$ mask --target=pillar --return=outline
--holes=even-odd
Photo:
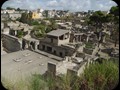
[[[37,44],[38,43],[34,42],[35,50],[37,49]]]
[[[105,42],[105,40],[106,36],[103,37],[103,42]]]
[[[63,41],[65,38],[65,33],[63,36]]]
[[[17,35],[17,31],[15,29],[15,37]]]
[[[81,43],[81,38],[82,36],[80,34],[80,41]]]
[[[26,50],[28,48],[28,44],[26,42],[25,47]]]
[[[59,35],[57,38],[57,45],[59,45]]]
[[[77,34],[77,43],[79,40],[79,36]]]
[[[87,41],[86,39],[87,43],[89,39],[89,36],[87,36]]]

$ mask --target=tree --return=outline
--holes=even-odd
[[[20,22],[29,24],[30,25],[31,25],[32,19],[32,12],[28,13],[24,12],[26,13],[22,13],[20,20]]]
[[[113,6],[112,8],[111,6],[110,13],[111,14],[113,14],[115,16],[119,16],[119,7],[117,6]]]
[[[44,36],[45,34],[45,30],[46,26],[41,24],[33,27],[35,28],[32,30],[32,34],[36,36],[38,38],[40,38]]]
[[[114,29],[112,33],[112,38],[114,41],[114,45],[116,48],[117,43],[119,40],[119,26],[120,25],[116,24],[114,25]]]
[[[52,27],[49,25],[48,25],[45,30],[46,33],[50,32],[51,30],[52,32]]]
[[[101,28],[103,22],[104,23],[105,22],[104,18],[105,20],[105,14],[100,11],[95,11],[92,16],[89,17],[89,19],[88,23],[96,26],[96,29]]]
[[[18,11],[21,11],[21,9],[19,8],[15,9]]]
[[[51,26],[52,30],[56,30],[58,27],[55,21],[56,20],[50,19],[51,25],[50,23],[50,28]]]
[[[119,40],[119,7],[118,6],[114,6],[112,7],[111,7],[109,15],[111,15],[111,19],[112,17],[111,22],[112,20],[113,24],[112,36],[112,40],[113,39],[115,43],[115,47],[116,47],[117,43]]]
[[[20,22],[25,23],[26,21],[26,14],[28,13],[22,13],[20,20]]]
[[[46,9],[43,13],[43,16],[47,18],[48,16],[48,11]]]
[[[102,29],[103,28],[104,28],[106,23],[111,23],[110,27],[112,28],[108,28],[112,30],[110,31],[112,34],[110,37],[114,40],[115,44],[115,47],[119,39],[119,28],[118,30],[119,24],[119,7],[117,6],[113,6],[112,8],[111,6],[110,13],[106,15],[100,11],[98,11],[94,12],[92,16],[89,17],[88,23],[89,25],[93,25],[97,28],[96,29],[95,31],[101,33]]]
[[[5,9],[11,10],[15,10],[15,8],[9,7],[8,7]]]
[[[99,46],[102,42],[102,38],[103,38],[101,34],[103,30],[103,24],[107,22],[106,17],[106,16],[103,12],[99,11],[95,11],[92,15],[93,16],[90,16],[88,20],[88,23],[91,27],[91,25],[95,27],[95,31],[94,29],[95,33],[96,34],[97,34],[99,40],[98,44],[99,42],[98,46],[99,48]]]
[[[111,14],[107,14],[106,16],[106,20],[105,18],[106,22],[113,22],[114,18],[115,17]]]

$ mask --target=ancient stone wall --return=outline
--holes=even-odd
[[[3,38],[3,47],[9,51],[13,52],[21,50],[22,43],[19,41],[19,39],[10,35],[5,35],[4,33]]]
[[[83,52],[88,54],[92,55],[93,51],[92,49],[83,48]]]

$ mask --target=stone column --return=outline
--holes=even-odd
[[[26,42],[25,47],[26,50],[28,48],[28,44]]]
[[[79,36],[77,34],[77,43],[79,40]]]
[[[87,43],[89,39],[89,36],[87,36],[87,41],[86,39]]]
[[[35,51],[37,48],[37,44],[38,43],[34,42],[35,47]]]
[[[45,49],[43,50],[47,51],[47,46],[45,44]]]
[[[59,45],[59,35],[57,38],[57,45]]]
[[[63,36],[63,41],[65,38],[65,33]]]
[[[78,40],[80,43],[80,36],[78,36]]]
[[[29,41],[27,42],[28,48],[30,48],[30,42]]]
[[[106,36],[103,37],[103,41],[105,44],[105,40]]]
[[[15,37],[17,35],[17,31],[15,29]]]
[[[81,38],[82,36],[80,34],[80,41],[81,43]]]
[[[75,36],[75,42],[77,42],[77,36]]]

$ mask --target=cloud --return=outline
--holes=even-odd
[[[48,1],[47,4],[48,7],[54,7],[58,6],[58,2],[55,0],[51,0],[53,1]]]
[[[60,9],[64,10],[77,11],[81,11],[96,10],[109,10],[112,6],[116,6],[117,4],[114,2],[110,0],[23,0],[25,1],[21,0],[10,0],[6,2],[5,2],[2,7],[8,7],[8,6],[17,8],[20,7],[18,8],[33,9],[41,8],[46,9]]]
[[[10,7],[19,8],[17,7],[24,9],[36,9],[41,7],[40,2],[39,0],[23,0],[25,1],[21,0],[9,0],[5,2],[2,6],[3,8]]]

